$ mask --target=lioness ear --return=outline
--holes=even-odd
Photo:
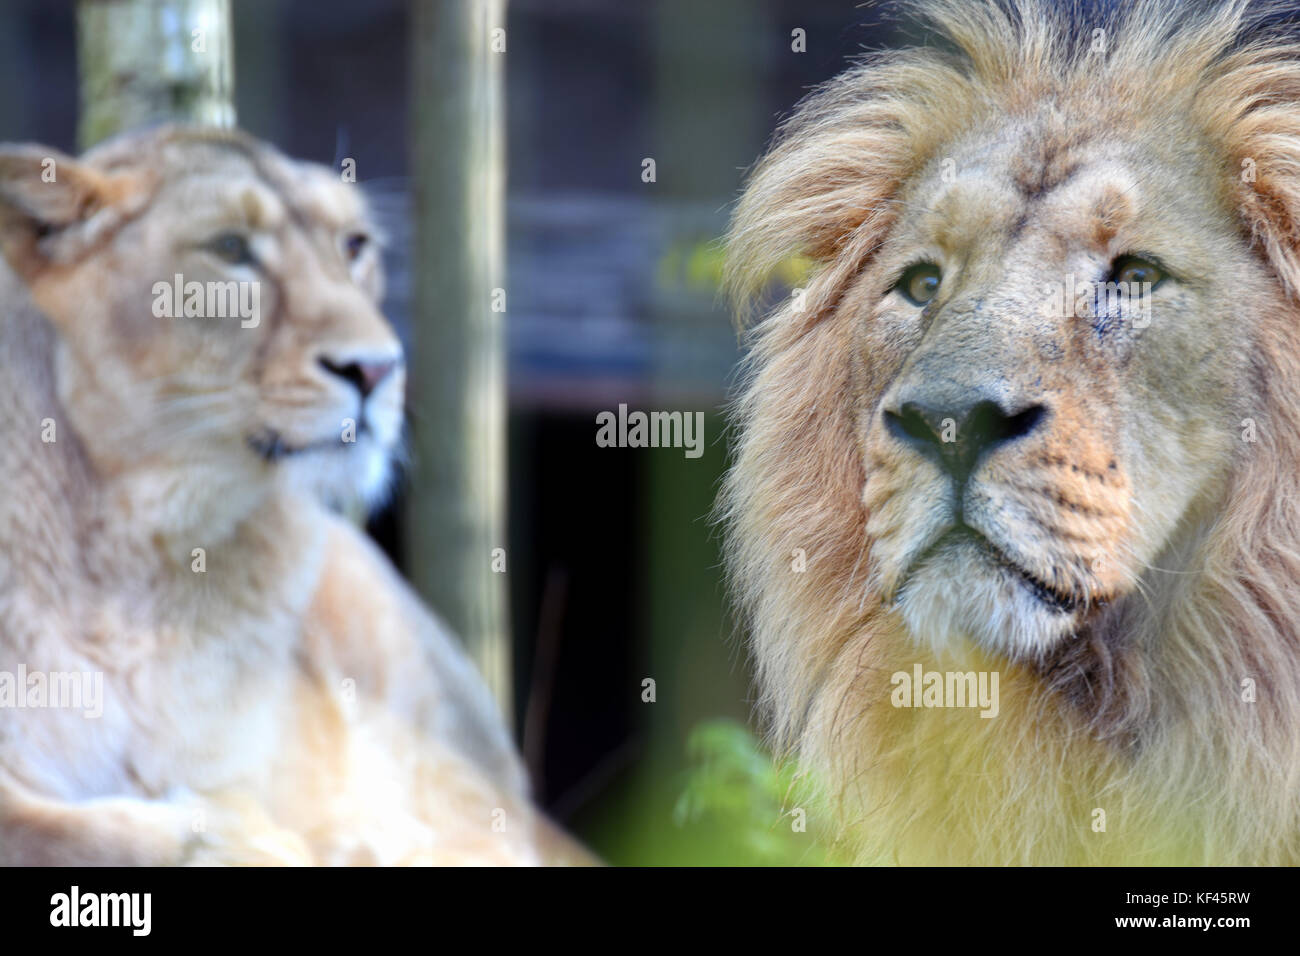
[[[142,190],[135,176],[102,173],[55,150],[33,145],[0,144],[0,249],[14,270],[29,281],[51,264],[73,262],[140,205]]]

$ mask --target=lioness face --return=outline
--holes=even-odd
[[[79,437],[102,470],[152,468],[164,476],[194,476],[176,486],[207,489],[213,500],[263,491],[273,482],[288,481],[332,499],[371,498],[385,488],[392,451],[399,439],[404,382],[402,347],[377,308],[383,285],[376,236],[356,188],[322,168],[295,162],[239,135],[166,130],[99,148],[80,162],[60,161],[56,183],[29,180],[11,186],[31,211],[26,218],[9,216],[7,255],[26,276],[32,295],[59,330],[58,391]],[[77,192],[55,209],[58,188]],[[21,228],[32,230],[24,245]]]
[[[1010,656],[1042,654],[1125,597],[1145,591],[1143,577],[1177,570],[1177,545],[1220,492],[1252,402],[1234,383],[1249,380],[1250,329],[1242,324],[1277,287],[1240,238],[1216,188],[1212,160],[1189,141],[1098,140],[1049,128],[1042,125],[969,137],[914,178],[900,195],[899,221],[845,303],[859,312],[860,439],[866,477],[863,493],[877,584],[917,640],[936,647],[969,638]],[[1188,167],[1205,174],[1189,182]]]

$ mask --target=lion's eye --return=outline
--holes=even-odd
[[[369,237],[363,233],[350,233],[346,238],[344,245],[347,258],[349,262],[355,262],[359,257],[369,243]]]
[[[927,262],[914,265],[907,269],[894,287],[907,299],[915,305],[922,306],[926,304],[937,294],[941,281],[941,271],[938,266]]]
[[[1159,286],[1166,277],[1165,272],[1157,265],[1145,259],[1131,255],[1124,255],[1116,259],[1112,265],[1110,281],[1117,283],[1136,283],[1141,290],[1149,287],[1152,291]]]
[[[234,233],[224,233],[213,238],[206,245],[211,252],[224,261],[233,265],[242,265],[251,264],[255,261],[248,241],[244,236]]]

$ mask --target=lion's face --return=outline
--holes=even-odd
[[[1263,290],[1276,287],[1249,251],[1215,190],[1206,159],[1192,146],[1063,134],[1043,118],[1020,129],[967,138],[904,187],[896,225],[842,307],[856,310],[860,438],[874,586],[900,610],[913,637],[936,647],[967,638],[1013,656],[1044,653],[1118,598],[1130,594],[1176,543],[1191,511],[1213,503],[1241,438],[1242,416],[1224,410],[1245,408],[1250,322]]]
[[[148,468],[165,482],[199,470],[203,480],[175,485],[240,498],[285,480],[337,500],[373,497],[386,485],[390,456],[399,439],[404,385],[401,345],[377,308],[382,282],[376,236],[356,188],[320,167],[294,162],[240,136],[166,130],[97,149],[79,163],[59,162],[57,183],[20,182],[29,215],[8,217],[9,254],[58,332],[57,388],[75,430],[102,471]],[[54,207],[58,188],[77,191],[67,209]]]

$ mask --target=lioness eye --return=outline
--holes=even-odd
[[[922,306],[929,302],[938,291],[941,281],[941,269],[932,263],[918,263],[905,271],[895,287],[913,304]]]
[[[360,255],[368,243],[368,237],[362,233],[353,233],[348,235],[345,241],[346,254],[349,261],[355,261]]]
[[[1117,258],[1113,263],[1110,281],[1118,283],[1137,283],[1141,289],[1145,283],[1149,283],[1149,288],[1153,290],[1167,277],[1160,267],[1149,261],[1133,255],[1125,255]]]
[[[207,243],[208,249],[224,261],[232,265],[251,264],[254,260],[248,241],[244,236],[234,233],[225,233],[217,236]]]

